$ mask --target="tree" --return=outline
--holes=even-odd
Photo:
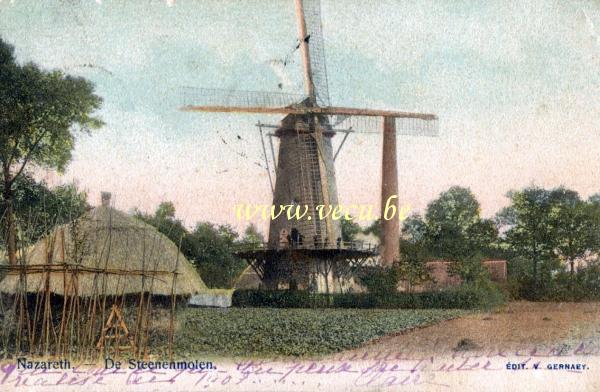
[[[381,243],[383,235],[382,225],[381,222],[381,218],[378,218],[363,230],[363,234],[367,235],[371,234],[378,238],[380,243]]]
[[[188,231],[183,222],[175,217],[175,208],[173,203],[169,201],[159,203],[159,205],[153,215],[146,214],[134,209],[133,216],[156,228],[160,232],[170,239],[173,242],[179,246],[180,244],[180,249],[186,258],[191,259],[195,257],[196,251],[192,242]]]
[[[384,298],[388,297],[397,291],[399,281],[400,281],[402,274],[400,263],[395,263],[391,266],[371,265],[359,267],[356,273],[356,276],[360,283],[366,287],[368,292],[373,294],[378,297]]]
[[[435,200],[428,204],[425,219],[432,230],[435,230],[445,225],[457,226],[459,232],[464,232],[472,225],[478,222],[480,218],[479,215],[480,205],[471,191],[467,188],[457,186],[453,186],[443,193]]]
[[[554,232],[555,244],[555,253],[569,265],[571,276],[574,272],[574,263],[576,259],[585,255],[587,251],[591,250],[594,244],[595,236],[593,210],[594,206],[581,200],[577,192],[560,187],[551,191],[550,196],[552,207],[550,210],[548,218]]]
[[[600,252],[600,192],[589,197],[588,201],[587,201],[589,213],[591,216],[592,225],[590,229],[592,232],[591,246],[591,250],[596,252]]]
[[[181,251],[187,259],[191,261],[197,268],[204,282],[210,287],[218,287],[227,288],[231,287],[234,281],[245,268],[246,263],[235,255],[235,249],[239,244],[258,243],[264,242],[262,236],[258,231],[255,226],[251,225],[246,229],[244,238],[240,240],[237,232],[227,225],[217,225],[207,222],[198,222],[191,232],[184,226],[183,222],[175,217],[176,210],[172,202],[167,201],[159,204],[154,214],[146,214],[136,210],[132,213],[135,217],[155,227],[172,241],[181,245]]]
[[[244,236],[241,241],[242,244],[249,245],[253,245],[255,246],[264,244],[265,240],[263,235],[253,223],[250,223],[246,228],[244,232]]]
[[[68,223],[82,215],[89,207],[86,194],[79,191],[74,184],[61,185],[51,189],[43,182],[37,182],[31,176],[24,174],[16,179],[13,185],[14,203],[14,212],[16,220],[19,224],[19,240],[26,246],[38,241],[43,235],[57,225]],[[0,207],[0,216],[6,216],[6,207],[3,203]],[[6,236],[2,234],[0,242],[4,248]],[[3,183],[0,181],[0,194],[3,190]]]
[[[2,171],[1,177],[3,184],[2,200],[5,211],[4,225],[7,236],[7,250],[9,261],[12,265],[16,264],[16,227],[14,197],[14,183],[30,165],[56,169],[61,172],[71,159],[76,131],[87,132],[91,129],[100,127],[103,123],[97,118],[92,116],[93,112],[100,108],[102,99],[93,93],[93,85],[85,79],[65,75],[59,71],[44,71],[32,63],[21,65],[16,62],[13,47],[0,38],[0,163]]]
[[[463,282],[479,284],[484,283],[489,283],[490,281],[489,271],[485,267],[483,263],[485,258],[482,254],[477,252],[468,256],[459,262],[451,265],[451,272],[460,277]]]
[[[415,214],[408,217],[404,222],[402,228],[402,236],[408,241],[412,243],[419,243],[425,241],[428,233],[428,228],[426,223],[420,215]]]
[[[414,241],[405,239],[401,239],[400,244],[400,262],[398,266],[401,278],[405,279],[408,284],[408,291],[411,292],[414,286],[427,281],[431,279],[426,263],[429,257],[429,253],[423,241],[421,240]]]
[[[552,199],[550,191],[533,186],[517,191],[511,191],[506,195],[511,201],[511,205],[498,212],[497,218],[504,231],[504,240],[508,247],[512,259],[523,259],[528,260],[531,266],[530,284],[525,282],[527,286],[531,286],[529,295],[534,298],[540,296],[540,272],[547,276],[543,281],[547,281],[557,260],[554,251],[556,241],[552,223],[549,218],[552,207]],[[520,280],[529,280],[528,276],[520,276]],[[542,271],[540,271],[540,267],[544,267]]]
[[[588,202],[595,205],[600,205],[600,193],[597,193],[592,195],[588,198]]]
[[[563,187],[547,190],[536,187],[530,187],[517,191],[513,191],[508,194],[512,204],[498,214],[498,220],[503,227],[503,238],[510,252],[511,275],[516,276],[522,287],[523,295],[535,298],[550,295],[564,280],[562,274],[565,262],[570,270],[570,287],[575,280],[574,262],[578,258],[598,249],[598,229],[600,225],[600,211],[592,196],[588,202],[582,200],[576,192]],[[525,268],[525,263],[529,263],[531,267]]]
[[[404,221],[402,229],[402,237],[400,241],[400,259],[399,268],[401,277],[408,283],[408,291],[411,292],[413,287],[430,279],[429,272],[426,265],[427,260],[430,256],[428,246],[426,239],[427,233],[427,225],[420,215],[411,215]]]
[[[171,221],[171,222],[175,220],[175,208],[173,203],[169,201],[165,202],[161,202],[157,208],[154,218],[160,221]]]
[[[469,245],[471,248],[470,257],[478,254],[483,258],[488,257],[495,257],[499,253],[498,246],[499,239],[498,234],[498,229],[496,223],[491,219],[481,219],[468,228],[466,234]]]
[[[205,282],[210,287],[219,287],[228,288],[232,286],[234,281],[245,268],[247,263],[234,255],[236,245],[238,245],[238,235],[229,225],[216,225],[206,222],[199,222],[190,236],[196,250],[195,256],[193,259]]]
[[[354,218],[350,217],[350,219],[342,219],[340,223],[341,225],[341,231],[342,241],[346,241],[350,242],[355,241],[356,235],[361,232],[361,228],[359,224],[354,221]]]
[[[429,250],[434,256],[458,262],[472,257],[478,253],[488,253],[497,237],[497,231],[493,221],[481,219],[479,202],[468,188],[455,186],[444,192],[435,200],[428,204],[425,216],[425,232],[424,237],[428,244]]]

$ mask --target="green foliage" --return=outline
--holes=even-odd
[[[381,242],[383,235],[383,231],[381,222],[380,218],[373,222],[363,230],[363,233],[367,235],[371,234],[378,238],[380,242]]]
[[[590,196],[588,200],[588,208],[587,210],[590,215],[590,219],[591,223],[590,231],[592,232],[591,241],[591,251],[596,252],[600,252],[600,193]]]
[[[74,184],[61,185],[51,189],[43,182],[38,182],[28,175],[22,175],[17,178],[13,185],[15,213],[18,237],[21,246],[28,246],[34,243],[55,226],[67,223],[81,216],[89,207],[86,194],[79,191]],[[0,203],[0,217],[6,213],[6,205]],[[0,235],[0,247],[4,248],[6,236]],[[3,185],[0,181],[0,194],[3,190]]]
[[[155,227],[177,244],[181,243],[181,251],[197,268],[203,280],[208,287],[215,288],[231,288],[235,280],[248,265],[234,254],[236,247],[242,244],[257,244],[265,242],[262,235],[252,224],[246,228],[244,237],[240,239],[238,233],[227,225],[217,225],[207,222],[198,222],[193,230],[189,231],[175,216],[175,208],[172,202],[162,202],[153,215],[145,214],[134,210],[134,216]]]
[[[480,205],[472,193],[469,189],[457,186],[453,186],[448,190],[440,194],[439,198],[428,204],[425,219],[433,232],[444,230],[444,226],[456,228],[459,233],[463,233],[467,231],[470,226],[478,222]]]
[[[504,233],[503,240],[506,247],[509,260],[509,278],[513,286],[519,286],[512,292],[522,298],[537,300],[552,297],[560,285],[561,273],[565,267],[573,269],[575,260],[598,249],[599,209],[592,196],[589,202],[582,201],[577,193],[562,187],[548,190],[532,186],[519,191],[510,192],[511,205],[498,213],[498,220]],[[574,279],[573,284],[578,284]]]
[[[388,334],[461,316],[466,313],[459,310],[402,310],[318,309],[254,309],[250,308],[238,309],[201,309],[188,308],[179,316],[180,324],[175,336],[175,350],[183,357],[198,357],[198,355],[249,356],[302,356],[333,353],[360,346],[371,340]]]
[[[161,202],[153,215],[146,214],[136,210],[133,213],[134,217],[143,221],[155,227],[163,234],[176,244],[182,244],[182,251],[186,257],[189,253],[190,249],[184,245],[184,240],[188,234],[188,232],[182,221],[175,218],[175,208],[172,202]]]
[[[240,275],[247,265],[244,261],[235,256],[234,253],[236,247],[238,235],[229,225],[216,225],[206,222],[202,222],[197,224],[194,230],[190,234],[195,250],[195,254],[193,260],[206,284],[210,287],[231,288],[236,278]]]
[[[482,261],[486,258],[495,256],[498,252],[498,232],[495,224],[492,220],[480,218],[480,204],[468,188],[455,186],[444,192],[435,200],[429,203],[424,218],[418,215],[411,216],[403,224],[400,250],[402,263],[400,265],[402,279],[408,282],[408,287],[421,283],[430,279],[426,267],[426,261],[437,258],[452,261],[450,272],[459,276],[468,283],[489,279]]]
[[[563,188],[558,188],[551,193],[552,199],[552,206],[548,218],[555,234],[555,252],[561,260],[568,264],[572,268],[575,260],[585,255],[586,252],[594,247],[594,242],[596,231],[589,229],[594,227],[594,218],[593,214],[595,207],[582,201],[577,193]]]
[[[160,203],[155,212],[155,216],[154,217],[157,221],[161,221],[172,222],[175,220],[175,208],[173,202],[167,201],[169,202],[164,202]]]
[[[341,227],[341,233],[343,241],[353,241],[356,239],[356,235],[360,233],[362,230],[359,224],[355,222],[353,218],[349,219],[345,219],[345,218],[340,221]]]
[[[417,309],[490,309],[502,304],[507,299],[504,295],[493,283],[483,282],[479,284],[466,284],[456,287],[443,290],[418,293],[399,292],[391,293],[385,296],[367,293],[349,294],[345,294],[339,295],[334,298],[334,307],[360,308]]]
[[[469,189],[456,186],[444,192],[428,205],[424,218],[414,214],[404,221],[400,246],[400,263],[391,269],[383,269],[376,267],[365,268],[359,275],[360,282],[366,286],[369,292],[380,295],[394,292],[400,280],[407,281],[409,290],[415,285],[430,279],[426,266],[426,261],[437,258],[453,261],[450,272],[459,276],[467,283],[478,283],[489,280],[489,276],[482,262],[487,257],[496,256],[499,248],[498,233],[495,223],[491,220],[480,218],[480,204]],[[380,233],[381,227],[380,222],[376,220],[365,232]]]
[[[427,243],[430,253],[436,257],[453,261],[463,260],[479,253],[486,255],[490,253],[497,238],[497,231],[494,222],[480,218],[480,206],[470,189],[455,186],[442,193],[437,199],[429,203],[425,216],[425,226],[423,240]]]
[[[433,308],[446,309],[465,309],[492,308],[503,303],[506,299],[500,290],[493,284],[484,281],[444,290],[419,293],[398,292],[394,291],[383,294],[382,292],[362,293],[326,294],[312,294],[305,291],[297,291],[281,290],[277,291],[265,290],[235,290],[232,299],[233,306],[238,307],[304,308],[348,308],[367,309],[374,308],[397,309],[429,309]]]
[[[94,94],[92,83],[82,78],[66,75],[59,71],[44,71],[33,64],[19,65],[14,58],[14,48],[0,38],[0,162],[9,167],[16,165],[15,171],[8,180],[18,176],[29,162],[42,166],[62,170],[70,160],[75,138],[74,129],[76,125],[83,131],[100,127],[103,123],[91,114],[101,107],[102,99]]]
[[[562,268],[557,258],[543,258],[538,261],[538,279],[534,281],[533,274],[533,266],[530,259],[523,257],[510,258],[508,265],[508,285],[510,289],[511,297],[515,299],[540,300],[550,295],[555,288],[554,278],[557,272]]]
[[[32,165],[63,170],[71,159],[75,141],[76,131],[87,132],[102,125],[100,119],[91,115],[101,107],[102,99],[93,93],[93,84],[82,78],[66,75],[59,71],[45,71],[32,63],[21,65],[16,62],[13,46],[0,39],[0,156],[1,180],[3,184],[2,201],[5,211],[2,224],[6,240],[9,262],[16,264],[17,225],[15,213],[14,190],[15,181]]]
[[[554,274],[551,279],[542,280],[543,284],[541,288],[534,292],[538,294],[532,299],[544,301],[596,301],[600,300],[600,262],[596,261],[590,263],[586,266],[578,269],[574,274],[565,269]],[[518,286],[523,292],[520,294],[525,298],[533,292],[532,290],[526,291],[526,282]]]
[[[244,232],[244,236],[241,242],[248,245],[259,245],[265,243],[264,236],[258,230],[256,226],[251,222],[246,228]]]
[[[399,265],[399,273],[402,281],[406,281],[407,285],[407,289],[409,292],[413,290],[415,286],[428,282],[432,280],[430,273],[424,260],[420,262],[417,258],[412,260],[401,260],[401,263]]]
[[[407,242],[415,244],[420,243],[424,243],[426,239],[428,232],[428,228],[426,223],[420,215],[410,215],[404,222],[402,228],[402,234],[404,238]]]
[[[474,255],[465,257],[464,259],[452,262],[450,269],[450,273],[458,276],[466,283],[475,283],[488,282],[490,279],[488,271],[483,264],[484,258],[480,252]]]
[[[539,277],[539,266],[542,261],[554,258],[555,233],[550,222],[551,199],[549,191],[535,187],[531,187],[518,191],[509,192],[508,196],[511,200],[511,205],[501,211],[498,215],[499,222],[506,228],[504,236],[505,242],[513,256],[518,256],[530,260],[532,265],[531,279],[535,287]]]
[[[308,291],[290,290],[256,290],[251,289],[247,290],[235,290],[232,296],[232,305],[238,307],[262,307],[285,308],[319,308],[328,307],[330,295],[312,293]]]
[[[596,261],[588,264],[586,267],[579,269],[574,276],[574,282],[568,282],[567,285],[575,289],[571,295],[574,300],[600,300],[600,261]],[[569,280],[573,278],[570,274],[569,276]]]
[[[400,238],[400,262],[398,265],[400,278],[408,283],[408,291],[412,291],[413,286],[432,280],[425,264],[431,256],[425,240],[427,229],[425,222],[418,216],[412,216],[407,219],[404,224],[403,231],[404,238]]]
[[[364,266],[357,270],[356,276],[360,283],[367,288],[368,292],[378,296],[386,296],[396,292],[402,271],[399,263],[390,267],[378,266]]]

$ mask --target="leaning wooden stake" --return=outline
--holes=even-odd
[[[171,295],[171,311],[169,323],[168,340],[168,345],[169,359],[172,360],[173,354],[174,325],[175,314],[176,300],[176,285],[178,269],[179,259],[179,255],[181,248],[182,236],[179,241],[178,252],[176,258],[175,269],[173,273],[173,277]]]

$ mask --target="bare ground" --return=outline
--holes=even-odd
[[[394,352],[405,351],[425,353],[449,353],[457,351],[486,350],[517,350],[529,348],[533,346],[546,347],[564,344],[572,346],[584,340],[596,345],[600,345],[600,302],[586,303],[551,303],[513,302],[496,311],[488,313],[477,313],[451,320],[441,322],[431,326],[416,329],[378,339],[358,349],[345,352],[348,353],[369,351],[374,352]]]

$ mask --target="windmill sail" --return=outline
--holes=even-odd
[[[302,0],[302,4],[307,33],[306,39],[310,50],[310,62],[315,93],[316,97],[316,101],[319,106],[329,106],[330,104],[324,43],[322,28],[321,9],[320,0]]]
[[[240,109],[247,108],[265,108],[286,107],[301,103],[307,97],[301,94],[297,94],[281,92],[216,89],[189,87],[184,87],[180,89],[183,106],[189,108],[199,106],[215,108],[236,108]],[[210,110],[214,112],[220,110]]]
[[[408,136],[424,136],[435,137],[439,135],[439,121],[437,117],[428,118],[408,117],[394,117],[396,134]],[[331,121],[335,127],[333,130],[335,133],[335,129],[343,129],[361,133],[366,133],[381,134],[383,126],[383,117],[366,116],[356,115],[333,115]]]

